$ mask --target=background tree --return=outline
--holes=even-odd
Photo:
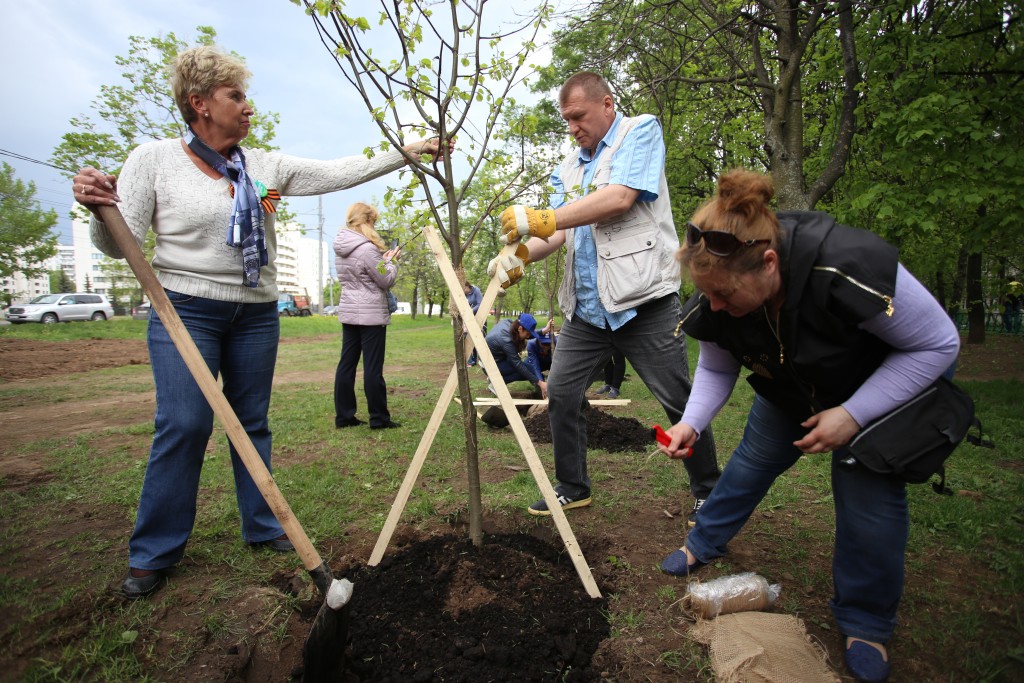
[[[412,317],[417,316],[422,301],[429,318],[432,314],[432,304],[443,301],[447,289],[422,235],[422,222],[425,218],[402,203],[391,204],[385,203],[380,212],[379,231],[388,243],[393,239],[398,239],[401,249],[399,277],[393,289],[398,299],[410,301]]]
[[[335,278],[328,278],[328,281],[325,285],[321,293],[322,297],[321,301],[328,305],[336,306],[340,299],[341,285]]]
[[[49,275],[50,291],[53,293],[59,293],[74,292],[75,287],[75,283],[68,275],[66,271],[61,268],[56,270],[50,270]]]
[[[458,153],[432,162],[409,159],[409,183],[402,189],[389,189],[384,202],[411,206],[416,197],[424,220],[432,220],[447,246],[455,271],[462,271],[464,253],[481,229],[490,229],[489,216],[530,187],[523,181],[527,166],[510,158],[507,153],[491,144],[505,108],[515,105],[510,93],[527,75],[527,58],[535,46],[536,35],[552,11],[545,1],[509,30],[492,30],[484,21],[486,0],[450,1],[425,5],[409,0],[383,4],[373,16],[375,30],[367,18],[350,14],[347,4],[334,0],[301,0],[307,11],[314,19],[319,35],[337,62],[345,79],[363,100],[384,138],[381,149],[401,146],[409,138],[436,136],[443,140],[458,140]],[[470,536],[475,544],[482,543],[476,424],[462,344],[462,321],[456,313],[453,323],[453,338],[466,437],[469,488]],[[508,175],[478,202],[473,220],[459,210],[481,169],[486,163],[509,167]],[[505,46],[515,46],[514,51],[505,53]],[[371,156],[378,145],[366,149]]]
[[[27,278],[32,278],[47,272],[48,267],[46,262],[56,254],[57,235],[51,232],[58,219],[56,210],[43,211],[35,197],[36,188],[34,183],[18,180],[15,176],[14,168],[6,163],[0,163],[0,278],[7,278],[19,271]]]
[[[613,86],[619,106],[626,114],[655,113],[662,122],[669,151],[667,169],[674,206],[692,206],[708,196],[721,168],[740,165],[764,168],[772,174],[780,209],[810,209],[841,176],[849,154],[859,82],[852,10],[849,2],[796,3],[785,0],[739,4],[684,0],[668,3],[651,0],[628,3],[600,0],[591,4],[559,34],[552,64],[539,86],[551,89],[577,70],[588,69],[604,74]]]
[[[864,123],[855,141],[855,163],[835,196],[836,214],[870,228],[899,246],[905,260],[941,297],[948,310],[955,315],[965,300],[969,319],[968,342],[984,342],[987,305],[995,306],[1007,281],[1019,273],[1024,242],[1024,207],[1019,200],[1024,192],[1024,124],[1020,116],[1024,95],[1020,87],[1024,72],[1019,55],[1021,39],[1020,7],[1009,2],[971,1],[908,3],[884,6],[864,22],[865,34],[876,36],[865,64],[865,100],[861,113]]]
[[[747,4],[644,0],[632,3],[596,0],[559,34],[553,60],[537,87],[551,89],[576,70],[587,68],[603,73],[613,85],[620,108],[627,113],[652,112],[661,117],[668,149],[667,172],[677,223],[709,196],[720,171],[739,165],[771,172],[781,209],[827,209],[851,224],[874,230],[901,247],[901,258],[954,310],[964,298],[972,308],[969,341],[984,339],[985,304],[1004,283],[992,270],[1000,257],[1021,263],[1021,119],[1020,5],[999,0],[935,0],[866,4],[846,2],[802,3],[764,0]]]

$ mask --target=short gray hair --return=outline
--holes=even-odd
[[[606,96],[612,96],[612,92],[606,80],[599,74],[589,71],[583,71],[574,75],[564,82],[559,92],[559,104],[564,105],[574,89],[582,90],[586,99],[590,101],[600,101]]]

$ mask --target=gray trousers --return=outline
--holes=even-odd
[[[674,336],[682,312],[678,295],[669,295],[640,306],[635,318],[617,330],[595,327],[575,317],[561,328],[548,381],[549,411],[558,493],[574,499],[590,496],[591,483],[587,470],[587,428],[584,413],[586,405],[585,393],[596,374],[600,373],[615,349],[621,351],[645,384],[662,405],[671,425],[681,418],[691,390],[684,334]],[[695,498],[707,498],[720,475],[712,432],[709,426],[694,446],[694,454],[683,461],[689,477],[691,492]]]

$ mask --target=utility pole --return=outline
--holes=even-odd
[[[324,222],[322,200],[322,195],[318,195],[318,289],[317,304],[319,313],[323,312],[323,240],[323,226]]]

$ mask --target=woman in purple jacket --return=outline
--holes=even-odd
[[[342,289],[337,315],[343,327],[341,358],[336,370],[334,393],[336,429],[364,424],[356,415],[355,376],[359,358],[363,355],[364,385],[371,429],[397,428],[401,424],[392,421],[387,405],[386,385],[383,374],[387,326],[391,321],[386,294],[396,281],[399,249],[386,250],[385,244],[373,227],[379,217],[376,209],[364,203],[355,203],[348,209],[345,228],[339,230],[333,245],[336,256],[336,269]]]

